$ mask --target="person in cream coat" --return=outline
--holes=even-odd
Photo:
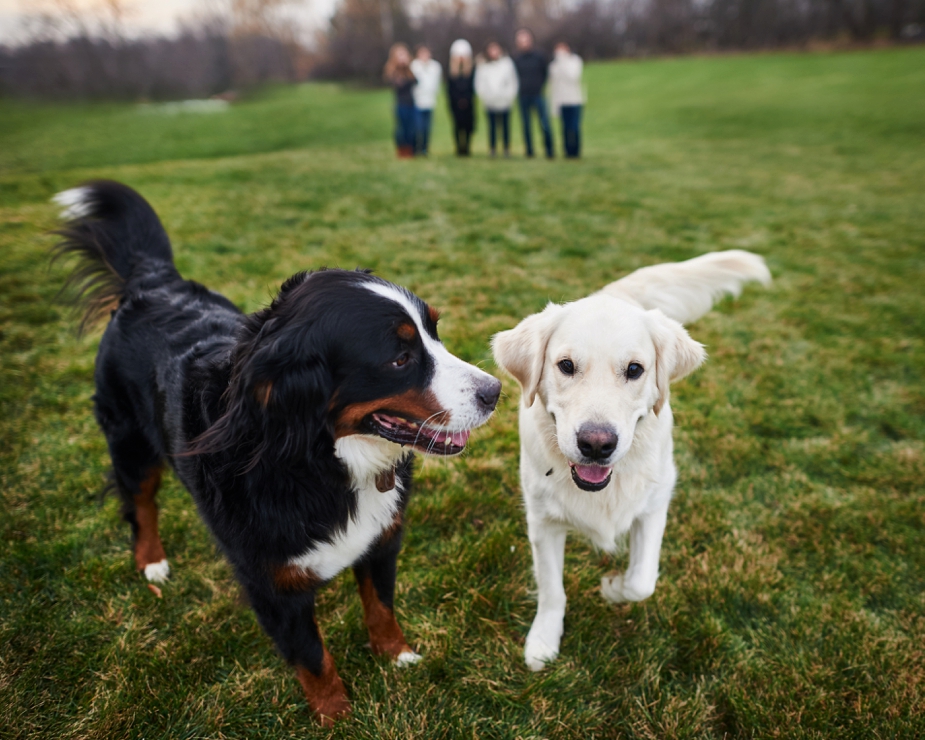
[[[422,45],[417,48],[415,59],[410,63],[410,68],[417,82],[413,90],[413,95],[416,112],[416,155],[427,155],[433,114],[442,80],[442,67],[440,63],[432,58],[431,50],[426,45]]]
[[[556,45],[554,59],[549,66],[548,88],[553,114],[561,117],[565,153],[566,157],[573,158],[580,156],[581,141],[580,132],[581,117],[584,98],[582,83],[583,63],[581,57],[571,52],[569,45],[563,41]]]
[[[518,94],[519,84],[516,69],[510,57],[505,54],[501,46],[496,42],[491,42],[486,46],[484,55],[477,63],[474,83],[476,93],[488,113],[489,140],[491,157],[497,154],[497,127],[501,127],[504,156],[510,156],[510,110]]]

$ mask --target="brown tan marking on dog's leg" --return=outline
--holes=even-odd
[[[317,675],[307,668],[300,666],[296,666],[296,673],[306,698],[316,717],[322,726],[329,727],[333,725],[336,720],[350,714],[350,703],[343,683],[338,673],[332,657],[325,646],[320,671]]]
[[[162,472],[160,466],[150,470],[139,486],[139,492],[133,495],[133,500],[135,509],[134,513],[137,526],[134,547],[134,555],[137,569],[145,571],[148,566],[163,563],[166,570],[166,554],[161,541],[158,530],[158,510],[155,498],[160,485]],[[151,580],[161,580],[164,578],[154,578]],[[162,577],[167,577],[165,572]]]
[[[397,658],[404,653],[413,653],[405,638],[401,629],[396,620],[393,609],[382,603],[376,591],[373,581],[368,572],[362,571],[357,571],[356,576],[364,612],[364,620],[370,636],[370,643],[373,653],[377,655],[387,655],[393,658]]]

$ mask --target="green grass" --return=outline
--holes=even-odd
[[[477,156],[466,162],[450,157],[447,117],[438,110],[434,155],[427,161],[397,161],[389,147],[389,94],[315,85],[265,91],[218,115],[159,116],[128,105],[43,105],[0,100],[0,736],[12,738],[523,738],[922,737],[925,725],[925,49],[873,53],[702,58],[592,65],[587,69],[586,156],[581,162],[488,161],[481,124]],[[690,328],[712,355],[707,365],[673,390],[680,482],[669,518],[658,591],[644,603],[616,608],[599,598],[599,576],[614,565],[577,538],[570,539],[565,574],[569,605],[561,659],[536,676],[522,665],[522,644],[533,613],[531,566],[517,479],[516,388],[509,380],[499,412],[461,460],[420,465],[399,576],[399,612],[408,637],[426,657],[420,666],[402,672],[370,656],[351,577],[340,577],[320,596],[319,621],[354,701],[354,716],[330,733],[314,727],[295,680],[258,626],[186,494],[173,478],[163,488],[161,528],[175,575],[157,600],[132,568],[128,534],[113,499],[97,500],[108,458],[91,413],[92,368],[100,331],[78,341],[73,316],[54,300],[66,268],[47,266],[52,193],[91,177],[112,177],[136,186],[154,204],[172,235],[180,269],[252,310],[265,304],[281,280],[300,268],[364,265],[416,291],[443,311],[442,334],[450,350],[492,369],[487,340],[551,300],[576,299],[635,267],[723,248],[745,247],[765,256],[777,280],[769,291],[751,288]]]

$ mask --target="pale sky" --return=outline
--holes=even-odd
[[[127,25],[132,33],[172,33],[176,28],[176,18],[189,15],[203,7],[203,0],[125,0],[128,11]],[[51,0],[0,0],[0,43],[15,41],[20,32],[23,15],[42,9],[48,9],[52,4]],[[305,0],[302,9],[297,13],[308,29],[322,27],[333,12],[336,0]],[[71,0],[80,7],[91,7],[99,5],[99,0]]]

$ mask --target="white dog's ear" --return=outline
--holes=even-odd
[[[658,398],[653,408],[656,416],[669,399],[671,382],[683,378],[701,365],[707,357],[703,345],[693,340],[683,326],[678,322],[665,316],[659,309],[647,311],[647,317],[656,352],[656,382],[658,393]]]
[[[491,343],[495,362],[518,381],[522,389],[524,404],[528,407],[533,405],[542,374],[547,345],[561,314],[562,306],[550,304],[541,312],[527,317],[511,330],[500,332],[493,337]]]

